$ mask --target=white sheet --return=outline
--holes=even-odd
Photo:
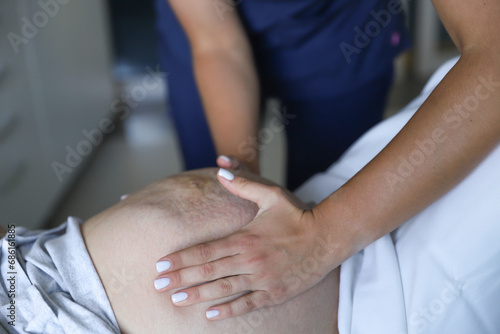
[[[341,267],[339,314],[339,329],[341,334],[352,333],[397,333],[500,333],[500,147],[497,147],[468,177],[446,195],[389,235],[385,236],[349,259]],[[398,114],[374,127],[354,144],[337,163],[324,173],[314,176],[295,193],[304,200],[318,203],[343,184],[376,155],[400,130],[458,59],[453,59],[445,64],[435,73],[419,96]]]

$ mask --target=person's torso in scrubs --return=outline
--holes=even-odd
[[[245,28],[253,49],[260,80],[263,97],[273,96],[281,99],[289,114],[293,112],[296,117],[286,128],[288,144],[288,184],[292,189],[309,176],[326,168],[361,134],[381,119],[387,93],[392,81],[392,64],[396,55],[409,46],[408,34],[405,29],[403,8],[398,0],[238,0],[230,7],[227,1],[213,0],[214,10],[219,11],[222,20],[225,10],[237,10]],[[187,169],[202,167],[214,164],[215,154],[193,77],[189,45],[184,33],[166,0],[157,0],[158,28],[160,35],[160,50],[163,69],[169,74],[170,107],[179,136]]]

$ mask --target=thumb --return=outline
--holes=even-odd
[[[249,180],[240,176],[236,176],[228,170],[221,168],[218,172],[217,176],[222,185],[229,191],[235,195],[242,198],[253,202],[257,204],[261,209],[266,204],[268,197],[274,193],[273,187]]]

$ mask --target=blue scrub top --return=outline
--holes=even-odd
[[[216,0],[212,2],[222,19],[226,10],[237,10],[251,42],[263,92],[267,95],[273,95],[284,98],[330,98],[341,95],[363,86],[390,72],[395,56],[409,45],[408,35],[405,28],[403,11],[399,0],[234,0],[234,7],[227,5],[227,1]],[[164,39],[162,56],[165,64],[171,59],[191,67],[189,47],[184,33],[165,0],[158,0],[157,6],[159,17],[158,27]]]
[[[320,85],[329,85],[328,90],[340,95],[365,84],[381,76],[391,66],[396,55],[409,46],[409,39],[404,23],[405,19],[400,0],[238,0],[236,6],[252,44],[256,61],[263,84],[273,93],[288,96],[313,95],[321,89]],[[309,93],[300,81],[324,75],[336,78],[333,83],[331,79],[317,82],[318,87],[311,85]]]

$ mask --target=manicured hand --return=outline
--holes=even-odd
[[[245,164],[243,161],[236,157],[221,155],[216,159],[217,166],[226,169],[231,169],[237,171],[248,172],[252,172],[258,174],[259,174],[259,172],[258,163],[252,163],[249,165]]]
[[[322,280],[333,268],[328,255],[322,257],[322,261],[317,262],[318,247],[324,247],[321,251],[325,255],[325,234],[324,227],[318,223],[312,212],[299,208],[287,194],[280,187],[263,185],[234,175],[227,170],[221,169],[218,174],[219,181],[231,192],[238,196],[256,203],[260,208],[253,221],[234,234],[218,240],[197,245],[163,257],[157,262],[157,270],[161,273],[155,281],[155,287],[162,292],[202,283],[203,284],[180,290],[171,297],[175,305],[184,306],[210,301],[244,292],[245,294],[231,301],[209,308],[206,315],[208,319],[218,320],[238,316],[259,308],[280,304],[311,288]],[[313,259],[317,265],[305,273],[302,268]]]

